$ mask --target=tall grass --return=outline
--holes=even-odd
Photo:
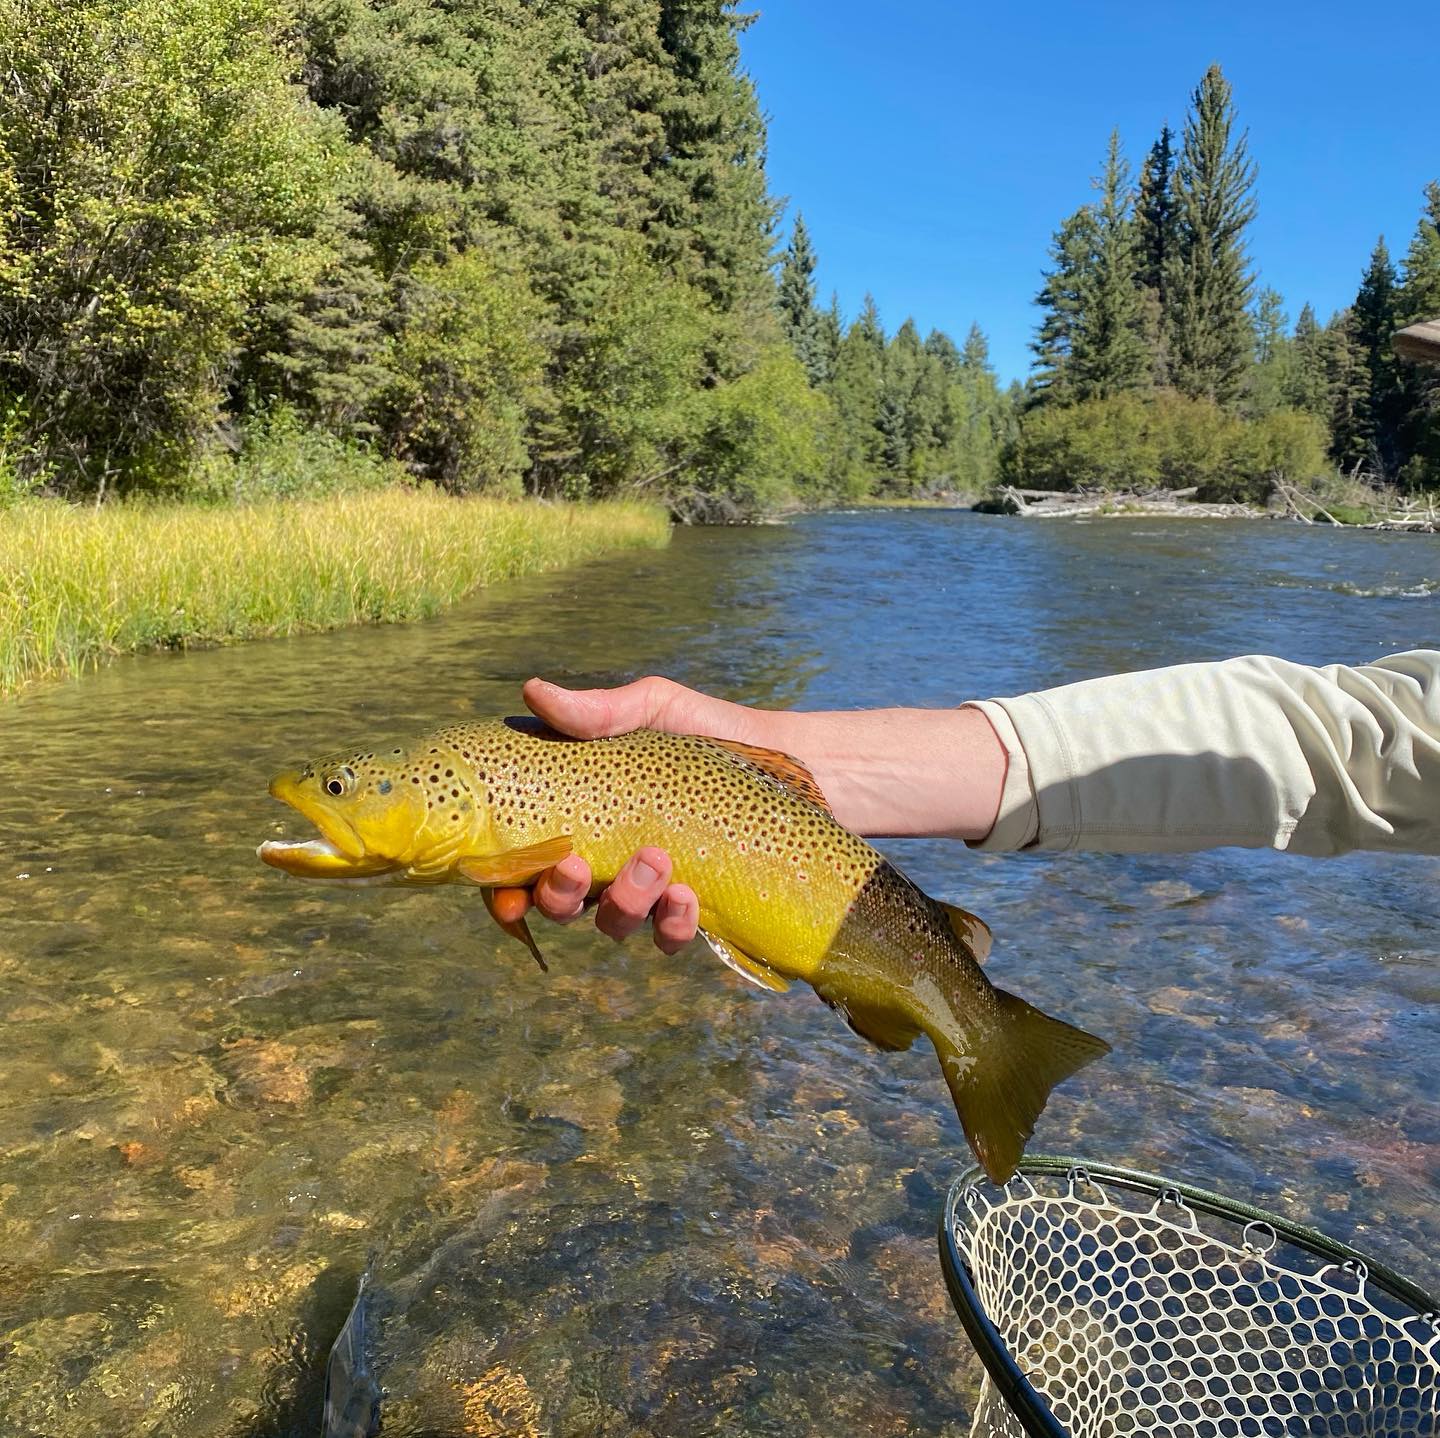
[[[669,525],[661,510],[640,504],[564,505],[472,498],[394,489],[224,508],[170,505],[78,509],[56,502],[22,503],[0,511],[0,693],[14,691],[33,679],[75,672],[108,656],[155,646],[179,646],[427,616],[485,584],[573,562],[607,550],[664,545]]]

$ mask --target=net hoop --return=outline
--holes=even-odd
[[[1038,1202],[1047,1199],[1035,1179],[1074,1200],[1078,1188],[1087,1187],[1110,1205],[1110,1188],[1153,1200],[1150,1210],[1116,1208],[1138,1217],[1155,1216],[1165,1207],[1189,1217],[1180,1225],[1245,1261],[1256,1260],[1271,1272],[1333,1283],[1336,1291],[1365,1299],[1371,1292],[1385,1296],[1391,1321],[1411,1325],[1418,1346],[1433,1368],[1440,1369],[1440,1304],[1430,1294],[1385,1265],[1320,1232],[1238,1200],[1148,1172],[1071,1157],[1036,1154],[1023,1159],[1016,1174],[1003,1186],[992,1185],[978,1166],[971,1166],[950,1186],[939,1225],[940,1263],[952,1302],[984,1366],[991,1389],[1032,1438],[1074,1438],[1022,1367],[982,1300],[970,1252],[978,1217],[1026,1194]],[[1321,1264],[1314,1273],[1297,1273],[1269,1257],[1276,1244],[1287,1245]],[[1236,1227],[1239,1245],[1198,1228],[1201,1213]],[[1434,1419],[1406,1432],[1440,1435],[1440,1391],[1434,1391]]]

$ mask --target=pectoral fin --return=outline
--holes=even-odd
[[[476,884],[488,887],[508,887],[526,884],[570,854],[574,848],[569,835],[560,835],[534,844],[493,855],[464,855],[456,861],[456,868],[462,875]]]
[[[977,962],[983,962],[988,956],[992,947],[992,932],[982,919],[958,907],[943,903],[939,906],[945,911],[946,917],[954,933],[969,950]]]
[[[529,930],[524,915],[530,898],[526,890],[517,888],[486,888],[481,891],[488,911],[502,931],[523,943],[542,970],[548,973],[548,967]]]
[[[699,932],[719,958],[729,967],[749,982],[759,987],[776,992],[786,992],[790,986],[790,982],[761,961],[743,953],[724,940],[702,928]]]

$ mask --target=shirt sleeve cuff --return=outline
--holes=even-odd
[[[1038,836],[1039,817],[1029,761],[1014,724],[1002,703],[991,700],[971,702],[961,707],[978,709],[989,721],[1006,752],[1007,763],[998,812],[992,828],[982,839],[966,841],[974,848],[989,851],[1009,851],[1021,849],[1033,844]]]

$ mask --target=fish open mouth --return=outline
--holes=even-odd
[[[313,824],[319,832],[319,837],[303,840],[269,840],[258,845],[257,856],[267,864],[298,877],[356,883],[382,882],[402,868],[394,860],[367,853],[365,846],[351,824],[342,817],[315,803],[302,787],[297,774],[285,773],[276,777],[269,786],[271,795],[289,805]]]
[[[390,860],[369,856],[356,860],[343,853],[325,838],[307,840],[270,840],[261,843],[256,850],[257,856],[266,864],[298,877],[361,884],[384,882],[400,871],[400,867]]]

